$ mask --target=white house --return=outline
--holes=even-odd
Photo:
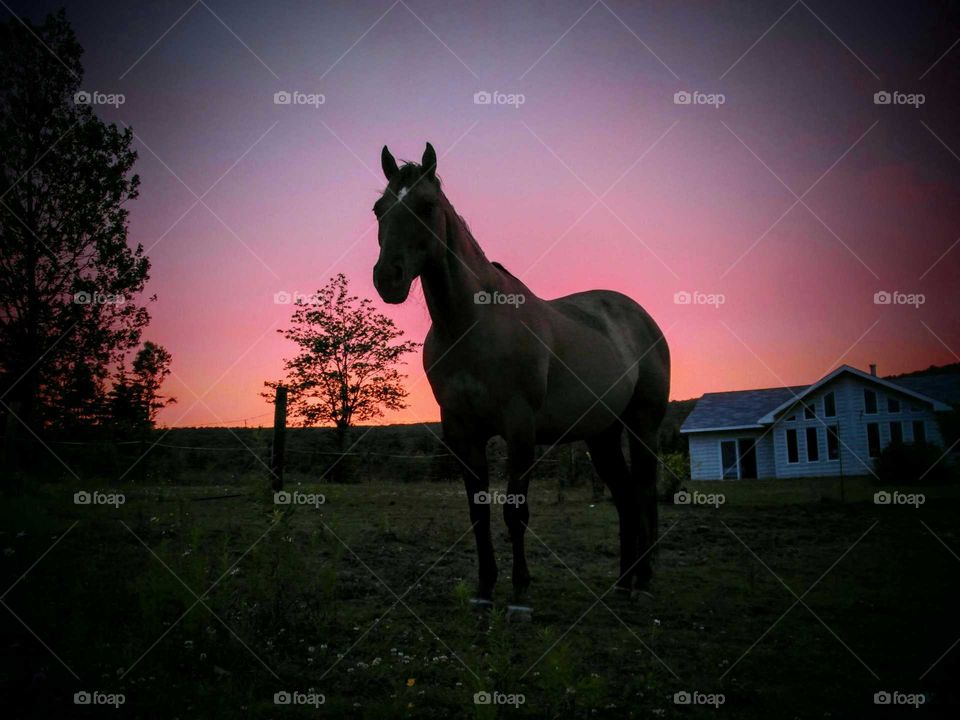
[[[944,446],[935,414],[960,406],[960,375],[930,375],[889,379],[877,377],[874,364],[869,374],[845,364],[809,386],[712,393],[702,396],[680,429],[688,437],[692,480],[707,480],[754,478],[779,478],[869,474],[881,449],[893,441],[921,441]]]

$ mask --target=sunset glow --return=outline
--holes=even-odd
[[[889,13],[795,6],[777,22],[787,5],[706,3],[695,11],[670,4],[556,2],[535,4],[429,2],[196,4],[177,24],[187,5],[117,5],[112,13],[66,8],[85,51],[86,88],[125,95],[124,104],[97,110],[104,119],[134,128],[141,196],[131,207],[131,242],[144,244],[151,259],[152,322],[145,336],[171,350],[174,365],[165,389],[179,401],[162,412],[159,422],[168,426],[270,424],[270,408],[259,394],[294,349],[275,331],[286,326],[292,306],[275,302],[276,293],[311,293],[339,271],[418,342],[431,324],[418,285],[402,307],[379,301],[370,278],[378,250],[372,205],[383,188],[378,155],[386,143],[399,158],[418,160],[426,140],[436,146],[445,192],[486,252],[546,299],[589,288],[617,289],[641,303],[665,331],[673,361],[672,399],[694,398],[705,392],[809,383],[843,363],[890,374],[958,361],[960,326],[957,280],[960,270],[956,93],[947,89],[960,61],[960,49],[937,61],[948,46],[911,53],[914,32],[930,20],[919,12],[914,28]],[[437,421],[439,412],[417,356],[408,366],[409,409],[386,417],[385,422]],[[923,105],[874,103],[879,91],[925,94]],[[723,104],[677,104],[677,92],[723,95]],[[482,90],[522,98],[522,104],[474,103]],[[275,103],[277,92],[323,95],[323,102]],[[16,12],[39,17],[45,3],[11,3]]]

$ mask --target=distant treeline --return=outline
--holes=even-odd
[[[96,436],[79,439],[50,440],[50,448],[56,453],[36,456],[34,470],[41,478],[71,477],[70,469],[85,480],[180,484],[229,483],[257,473],[267,474],[270,461],[272,428],[187,428],[157,429],[141,439],[115,441]],[[379,480],[406,482],[421,480],[460,481],[461,467],[444,443],[440,423],[359,427],[351,429],[343,454],[338,449],[338,436],[333,428],[289,428],[286,432],[285,471],[290,480],[348,482]],[[572,483],[591,482],[593,472],[584,442],[539,449],[540,460],[534,474],[560,474]],[[678,429],[696,401],[671,402],[661,430],[661,454],[687,453],[687,442]],[[505,444],[497,437],[489,445],[491,477],[496,482],[504,478]]]

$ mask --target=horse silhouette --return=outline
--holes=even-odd
[[[500,500],[512,545],[514,602],[522,602],[530,583],[523,538],[529,521],[528,484],[537,445],[586,440],[596,471],[609,488],[619,515],[620,563],[617,589],[645,588],[652,576],[651,552],[657,540],[657,436],[668,402],[670,367],[669,350],[660,328],[638,303],[616,291],[592,290],[544,301],[498,263],[490,262],[442,190],[434,148],[428,142],[420,164],[407,163],[400,167],[385,145],[380,158],[388,186],[373,208],[378,220],[379,257],[373,272],[374,285],[385,303],[404,303],[414,279],[419,276],[432,323],[424,344],[423,365],[440,409],[445,442],[463,466],[463,475],[479,560],[478,598],[491,601],[498,573],[490,531],[491,503]],[[508,484],[506,494],[490,494],[486,449],[490,437],[503,436],[507,446]],[[622,430],[627,429],[631,460],[629,469],[622,450]]]

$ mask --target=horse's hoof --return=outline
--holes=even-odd
[[[614,588],[614,592],[616,596],[623,598],[629,598],[632,592],[631,588],[622,586],[617,584]]]
[[[473,610],[480,612],[485,612],[491,610],[494,605],[491,600],[483,598],[476,597],[470,599],[470,605]]]
[[[508,622],[515,622],[528,623],[532,621],[532,607],[520,605],[507,605],[507,618]]]

